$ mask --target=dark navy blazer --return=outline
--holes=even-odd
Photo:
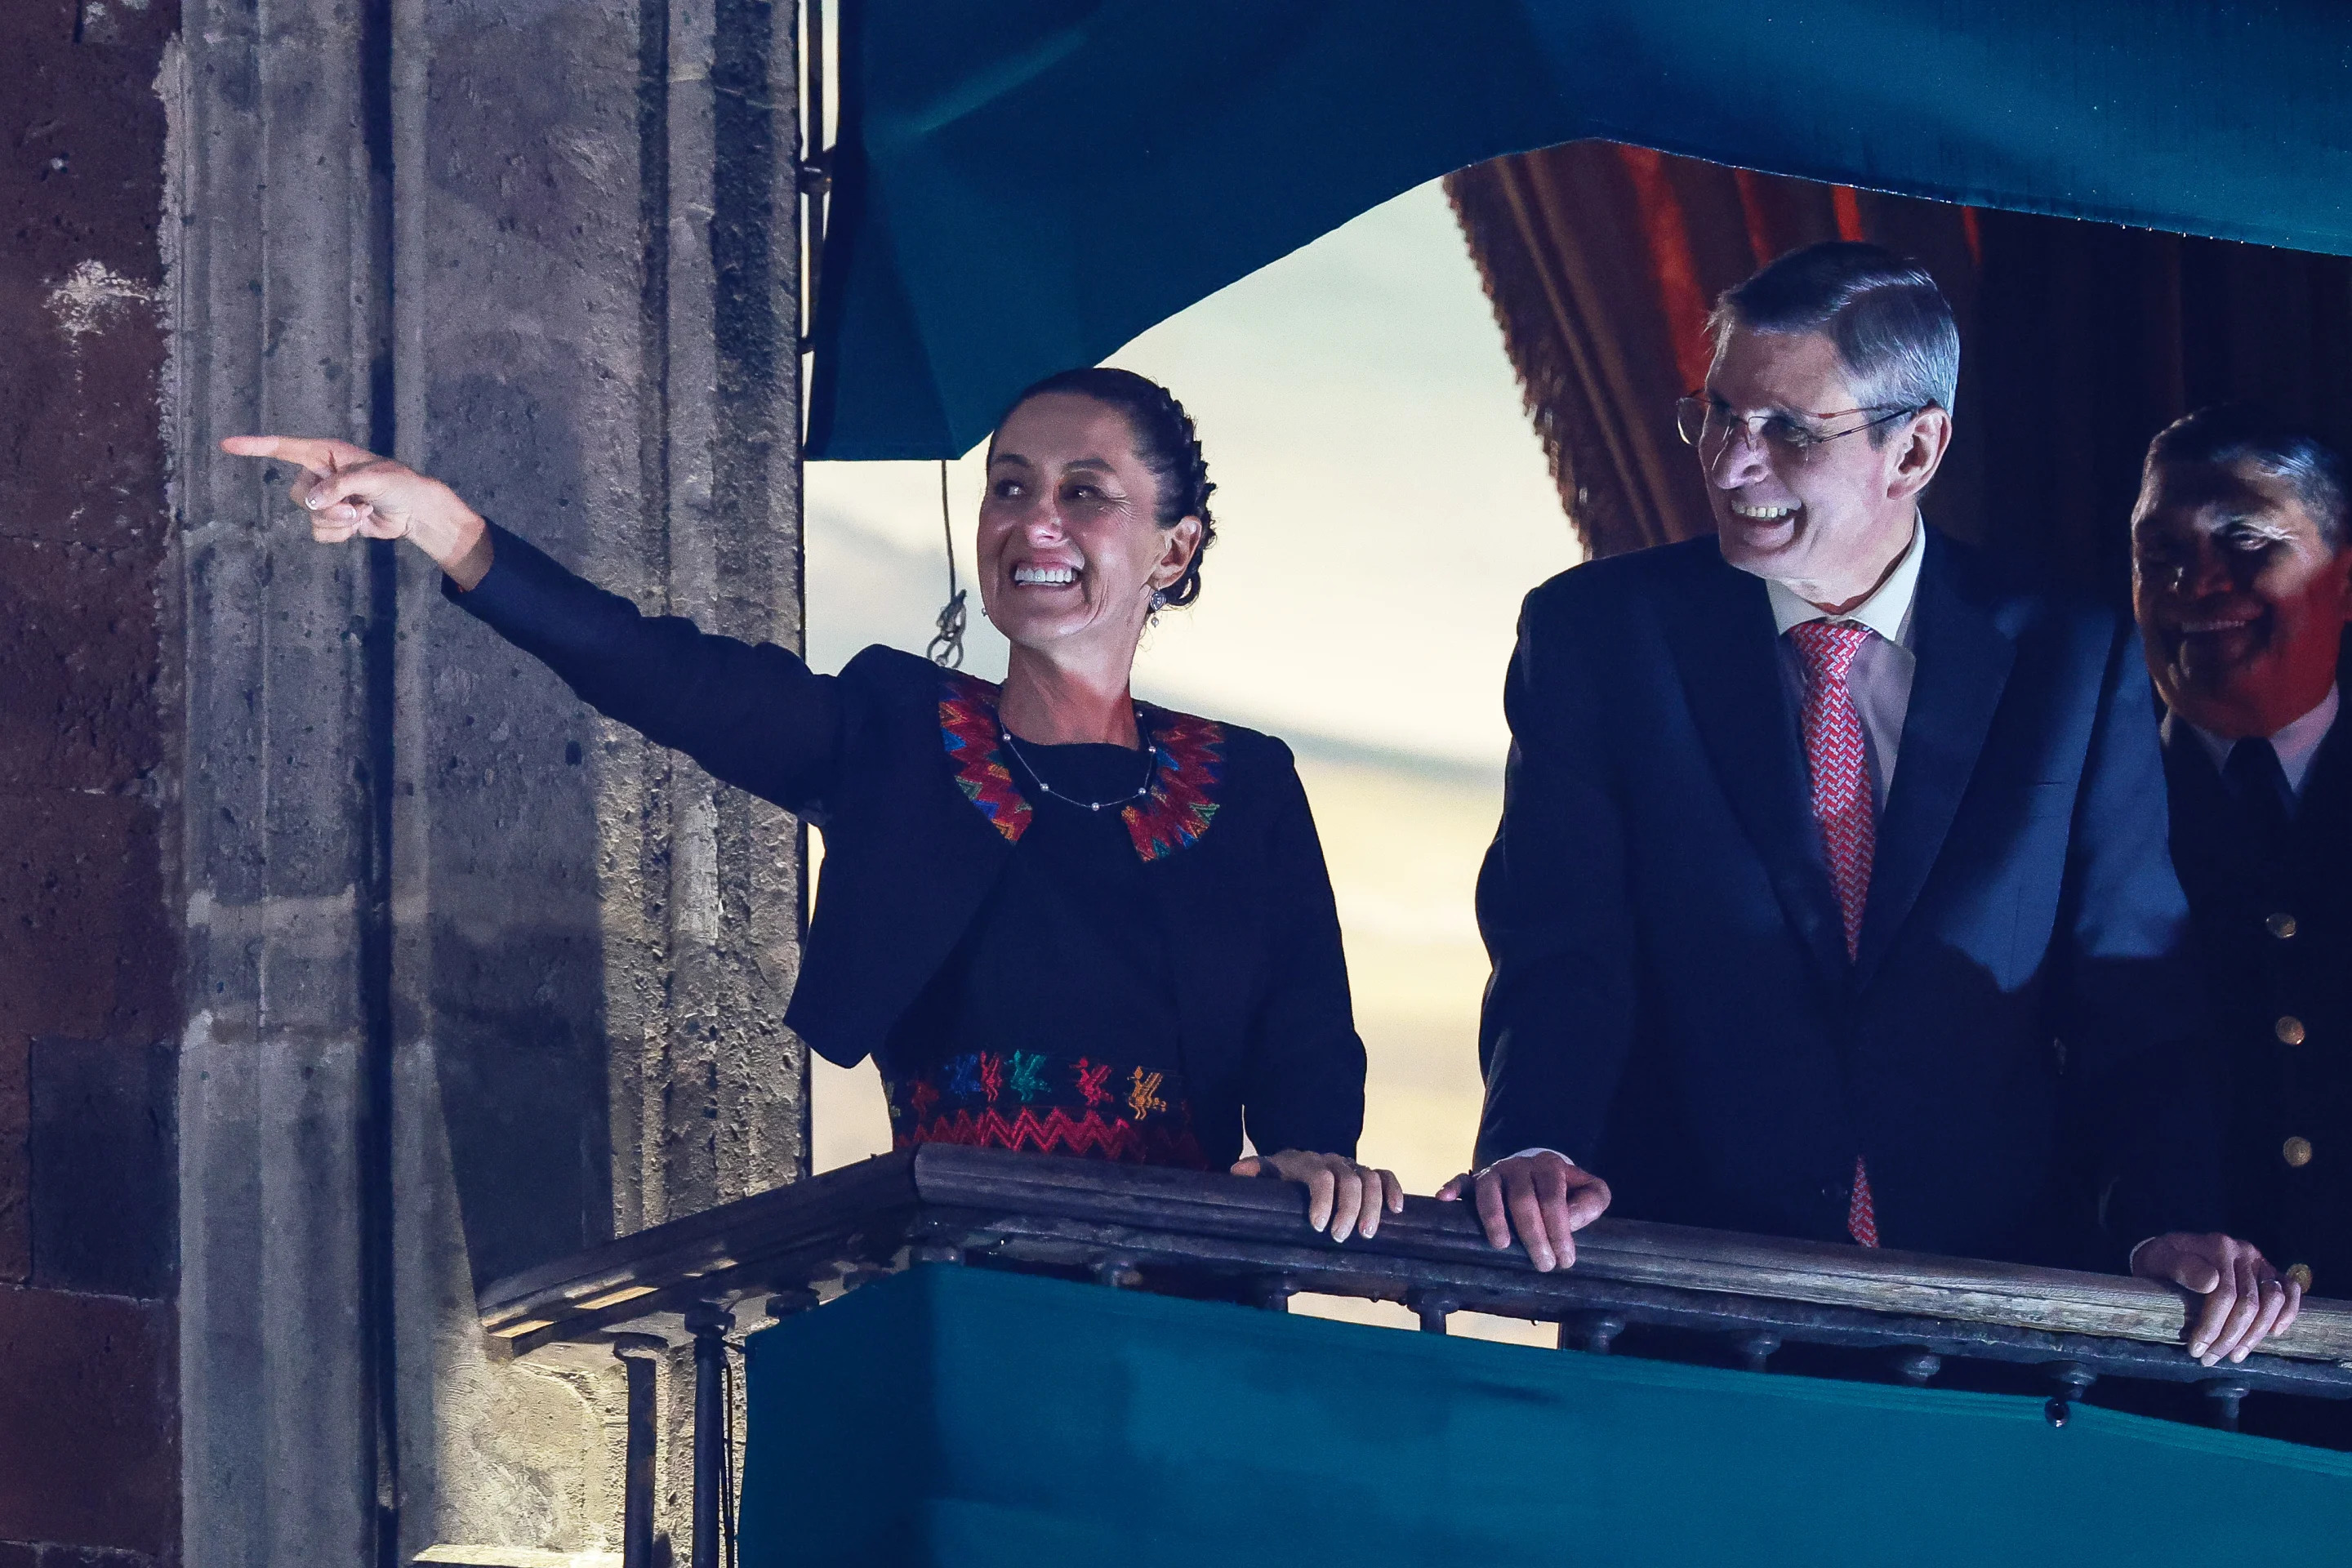
[[[1003,797],[975,796],[974,756],[958,758],[943,731],[943,693],[970,688],[926,660],[886,647],[867,647],[836,677],[818,675],[785,648],[704,634],[685,619],[644,616],[625,599],[584,582],[515,535],[496,531],[493,568],[474,590],[448,596],[551,668],[597,710],[692,756],[714,774],[822,826],[827,850],[788,1024],[826,1058],[847,1067],[872,1054],[968,928],[1013,851],[1002,813],[1026,811],[1006,774]],[[1244,1129],[1261,1151],[1292,1148],[1353,1154],[1361,1125],[1365,1054],[1353,1022],[1336,909],[1306,795],[1286,746],[1254,731],[1158,714],[1218,738],[1213,784],[1181,841],[1148,858],[1143,875],[1169,943],[1187,1080],[1201,1145],[1211,1160],[1237,1158]]]
[[[1591,563],[1557,576],[1528,597],[1505,696],[1515,740],[1502,824],[1479,880],[1478,914],[1494,964],[1480,1037],[1487,1089],[1479,1159],[1554,1147],[1610,1180],[1620,1215],[1842,1241],[1856,1154],[1865,1157],[1885,1246],[2022,1261],[2053,1256],[2051,1216],[2070,1175],[2101,1202],[2105,1263],[2147,1235],[2219,1222],[2216,1133],[2180,1077],[2199,1014],[2184,898],[2167,855],[2167,805],[2151,689],[2127,619],[2024,582],[1989,557],[1930,531],[1912,614],[1916,677],[1876,850],[1858,959],[1850,963],[1810,798],[1797,719],[1784,689],[1765,584],[1726,564],[1711,537]]]
[[[2213,1083],[2230,1101],[2222,1159],[2228,1230],[2259,1246],[2282,1272],[2300,1263],[2316,1282],[2305,1288],[2330,1298],[2352,1292],[2352,726],[2339,716],[2313,757],[2283,843],[2266,844],[2196,735],[2176,714],[2165,721],[2164,748],[2171,790],[2171,847],[2193,913],[2217,1026]],[[2300,1137],[2315,1146],[2315,1156],[2298,1167],[2284,1159],[2287,1140]]]

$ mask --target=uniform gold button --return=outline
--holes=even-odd
[[[2282,1016],[2274,1024],[2274,1035],[2281,1043],[2289,1046],[2298,1046],[2305,1042],[2306,1036],[2305,1026],[2300,1019],[2293,1016]]]
[[[2283,911],[2271,914],[2266,919],[2264,924],[2270,934],[2281,941],[2289,940],[2295,936],[2299,928],[2298,922],[2294,915]]]
[[[2282,1148],[2283,1158],[2289,1166],[2299,1168],[2307,1164],[2313,1157],[2313,1147],[2308,1139],[2297,1136],[2286,1139]]]
[[[2306,1294],[2311,1290],[2313,1277],[2311,1269],[2307,1265],[2298,1263],[2292,1266],[2284,1271],[2284,1278]]]

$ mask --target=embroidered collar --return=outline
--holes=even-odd
[[[1159,754],[1158,766],[1146,799],[1124,807],[1120,814],[1139,858],[1150,862],[1190,846],[1206,832],[1220,806],[1215,794],[1225,765],[1223,728],[1212,721],[1143,705],[1140,710]],[[1033,807],[1017,785],[999,738],[995,685],[959,672],[946,672],[938,706],[941,738],[963,795],[1008,842],[1018,843],[1033,818]]]

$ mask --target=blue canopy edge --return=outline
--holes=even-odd
[[[1944,200],[2352,256],[2352,6],[2206,0],[1454,0],[1444,6],[1386,0],[1033,0],[863,1],[842,15],[840,143],[817,318],[808,455],[818,459],[957,457],[984,437],[1018,388],[1058,368],[1097,362],[1152,325],[1406,189],[1486,157],[1595,136],[1772,173]]]

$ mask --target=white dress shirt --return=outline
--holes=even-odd
[[[1823,620],[1859,625],[1874,633],[1856,652],[1848,677],[1849,691],[1861,721],[1873,784],[1874,810],[1883,816],[1898,752],[1917,661],[1914,651],[1913,610],[1925,542],[1925,526],[1916,515],[1910,543],[1892,572],[1868,599],[1842,616],[1830,616],[1780,582],[1768,580],[1766,586],[1780,635],[1780,668],[1794,710],[1802,711],[1804,680],[1801,656],[1786,634],[1795,626]]]
[[[2339,690],[2332,684],[2326,697],[2314,709],[2268,737],[2292,794],[2299,800],[2312,761],[2332,727],[2339,710]],[[2208,752],[2217,770],[2224,769],[2234,742],[2193,724],[2189,726]]]

